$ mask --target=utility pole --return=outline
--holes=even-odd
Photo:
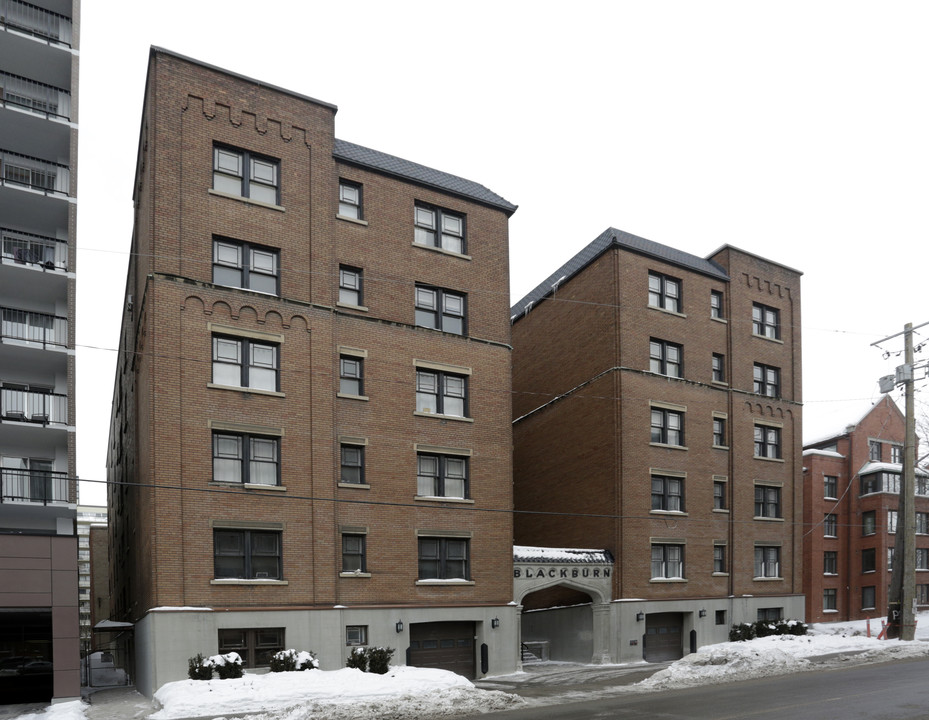
[[[915,534],[915,449],[914,366],[913,325],[909,322],[904,329],[905,358],[904,365],[897,367],[895,376],[889,376],[881,379],[881,392],[888,392],[896,385],[903,384],[905,388],[905,431],[902,482],[900,489],[895,541],[892,558],[892,571],[888,599],[888,614],[887,637],[910,641],[914,640],[916,623],[915,580],[916,551]],[[871,345],[877,345],[898,335],[894,335]]]

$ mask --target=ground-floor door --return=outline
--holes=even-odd
[[[683,657],[683,613],[653,613],[646,616],[646,629],[644,653],[644,659],[648,662],[660,662],[677,660]]]
[[[11,704],[31,702],[47,702],[53,698],[52,610],[31,608],[11,609],[0,609],[0,704]]]
[[[412,623],[410,629],[410,647],[408,661],[410,665],[449,670],[471,679],[475,679],[475,652],[474,648],[475,626],[474,622],[433,622],[431,623]]]

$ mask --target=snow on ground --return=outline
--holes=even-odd
[[[248,720],[392,720],[462,716],[511,708],[525,702],[514,694],[478,689],[467,679],[447,671],[397,666],[384,675],[366,673],[353,669],[254,674],[236,680],[182,681],[166,684],[155,695],[157,710],[149,716],[150,720],[173,720],[186,717],[209,717],[221,720],[226,714],[253,713]],[[639,692],[734,681],[821,668],[823,656],[837,655],[834,663],[887,661],[929,654],[929,613],[920,613],[915,642],[877,640],[881,619],[873,620],[868,638],[866,621],[811,625],[808,636],[775,636],[748,641],[705,646],[635,685],[613,688],[617,692]],[[93,720],[93,710],[79,701],[52,705],[42,713],[22,715],[16,720]],[[572,680],[560,675],[556,682],[583,684],[584,676],[605,666],[579,666]],[[527,673],[498,677],[515,681]]]

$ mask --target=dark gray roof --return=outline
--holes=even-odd
[[[335,138],[333,154],[336,159],[381,172],[498,208],[510,216],[518,207],[480,184],[381,152]]]
[[[525,313],[528,305],[537,303],[553,292],[553,285],[568,281],[610,248],[614,246],[633,252],[652,257],[680,267],[728,282],[729,277],[724,268],[717,263],[610,227],[515,304],[511,308],[511,320],[515,321]]]

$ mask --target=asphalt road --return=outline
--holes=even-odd
[[[566,704],[536,705],[521,709],[480,715],[481,720],[593,720],[601,718],[647,720],[822,720],[827,717],[846,720],[929,720],[929,658],[815,671],[754,680],[669,691],[649,692],[631,691],[606,693],[597,699]]]

